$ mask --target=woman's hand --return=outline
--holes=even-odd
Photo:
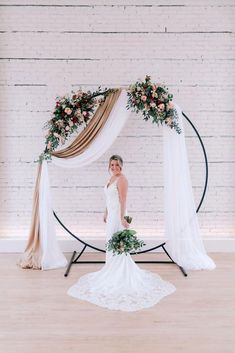
[[[129,224],[124,217],[123,219],[122,217],[121,222],[124,228],[129,228]]]

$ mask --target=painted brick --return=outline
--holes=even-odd
[[[28,233],[36,169],[35,161],[43,149],[45,132],[42,128],[45,122],[49,120],[55,103],[55,97],[79,88],[96,89],[98,85],[105,87],[126,86],[149,73],[155,82],[164,82],[173,94],[175,101],[189,117],[202,136],[209,162],[209,182],[206,197],[198,215],[203,237],[214,239],[221,237],[235,237],[235,137],[234,64],[235,56],[234,11],[234,0],[181,1],[169,0],[164,3],[159,1],[127,0],[123,6],[123,1],[91,0],[87,1],[43,0],[30,1],[12,0],[0,0],[0,191],[1,195],[0,212],[0,236],[5,237],[26,237]],[[69,228],[75,233],[87,238],[96,236],[102,238],[105,228],[102,219],[104,204],[103,185],[108,180],[107,161],[112,153],[121,154],[125,161],[125,173],[129,179],[128,210],[134,217],[133,225],[142,236],[163,237],[163,186],[162,129],[143,121],[141,117],[131,113],[129,121],[111,148],[95,163],[79,170],[65,170],[49,165],[54,209]],[[205,172],[203,155],[198,139],[189,124],[185,120],[186,142],[196,206],[199,202],[203,191]],[[67,236],[61,227],[57,226],[57,236]]]

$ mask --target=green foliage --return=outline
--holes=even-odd
[[[119,255],[123,253],[128,254],[126,253],[135,252],[143,246],[146,244],[143,241],[138,239],[135,234],[136,234],[136,231],[131,229],[125,229],[125,230],[114,233],[111,239],[108,241],[107,246],[107,251],[112,251],[114,255],[115,254]]]
[[[107,242],[106,247],[108,251],[112,251],[113,253],[114,254],[119,255],[123,253],[127,254],[131,252],[135,252],[145,245],[143,241],[138,239],[136,235],[136,231],[131,229],[124,229],[124,230],[114,233],[111,239]],[[125,216],[125,218],[129,224],[132,220],[132,217],[128,216]]]
[[[147,75],[144,81],[138,81],[134,84],[129,86],[128,93],[128,98],[127,109],[131,109],[137,113],[141,112],[145,121],[151,119],[153,123],[160,125],[165,124],[171,128],[175,129],[177,133],[181,133],[181,131],[177,121],[178,117],[177,112],[172,102],[173,96],[172,94],[168,93],[168,88],[162,85],[151,83],[151,77]]]

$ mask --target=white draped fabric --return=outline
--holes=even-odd
[[[186,148],[182,112],[180,108],[175,105],[179,119],[179,125],[182,131],[180,135],[166,126],[163,127],[164,143],[164,206],[165,232],[167,249],[170,255],[175,262],[186,269],[198,270],[199,269],[214,269],[215,265],[212,259],[207,255],[201,238],[194,200]]]
[[[53,212],[51,198],[51,194],[49,181],[47,161],[44,161],[42,167],[39,194],[39,208],[40,230],[40,244],[42,252],[42,256],[41,263],[42,270],[53,269],[62,267],[66,266],[67,262],[66,258],[60,250],[58,242],[56,238],[54,217]]]
[[[200,234],[194,203],[186,151],[184,132],[180,135],[164,125],[164,152],[165,174],[165,225],[168,250],[174,261],[187,269],[211,269],[215,267],[214,263],[206,254]],[[115,105],[112,110],[108,119],[100,133],[84,152],[76,157],[67,159],[52,157],[52,163],[58,166],[66,168],[79,168],[87,165],[95,161],[103,155],[113,143],[121,131],[129,116],[129,112],[126,108],[127,102],[127,95],[123,90]],[[66,266],[67,261],[59,248],[56,238],[54,220],[51,203],[51,199],[47,164],[44,160],[43,164],[40,185],[39,203],[40,223],[40,234],[42,250],[42,269],[49,269]],[[177,108],[181,126],[183,131],[181,109]]]

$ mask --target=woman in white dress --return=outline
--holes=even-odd
[[[162,298],[174,292],[176,288],[170,283],[162,280],[160,276],[151,272],[140,269],[133,260],[129,254],[114,255],[107,251],[106,254],[106,262],[102,269],[96,272],[86,274],[80,278],[76,284],[69,288],[68,294],[72,296],[112,310],[134,311],[153,306]],[[128,187],[128,181],[122,172],[123,164],[122,158],[116,154],[110,158],[109,165],[109,169],[112,175],[111,178],[104,188],[106,199],[106,209],[104,215],[104,221],[106,224],[106,242],[110,239],[115,232],[130,227],[124,217],[126,213],[126,199]]]

